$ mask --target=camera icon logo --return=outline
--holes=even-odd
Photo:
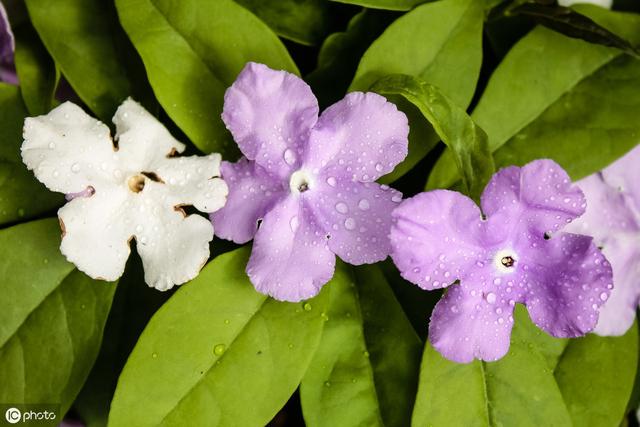
[[[13,424],[20,422],[21,418],[22,415],[20,410],[16,408],[12,407],[12,408],[7,409],[5,413],[5,418],[8,423]]]

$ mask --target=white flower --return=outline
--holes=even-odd
[[[593,4],[604,8],[611,9],[614,0],[558,0],[558,4],[562,6],[568,7],[575,4]]]
[[[58,211],[63,234],[60,251],[82,271],[95,279],[114,280],[122,275],[130,250],[129,243],[134,237],[143,262],[147,284],[160,290],[165,290],[194,278],[209,257],[209,243],[213,238],[212,222],[198,215],[187,215],[181,207],[191,205],[202,212],[214,212],[224,205],[228,191],[226,184],[219,177],[220,155],[173,157],[185,149],[156,119],[137,103],[128,98],[118,109],[113,119],[116,129],[114,142],[107,126],[89,116],[77,105],[67,102],[54,109],[48,115],[25,119],[22,150],[23,162],[49,190],[65,193],[70,201]]]

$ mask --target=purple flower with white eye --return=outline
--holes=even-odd
[[[573,185],[563,169],[551,160],[536,160],[522,167],[508,167],[495,174],[481,197],[482,212],[472,200],[457,192],[440,190],[420,194],[403,202],[393,213],[393,225],[391,231],[392,258],[404,278],[427,290],[443,288],[453,284],[435,308],[430,321],[429,338],[434,347],[448,359],[464,364],[476,358],[491,362],[503,357],[508,351],[513,320],[512,314],[516,303],[525,304],[533,323],[555,337],[581,337],[596,326],[600,306],[608,299],[612,285],[611,266],[593,242],[591,237],[561,232],[562,227],[584,213],[586,204],[581,190]]]
[[[14,65],[14,61],[15,41],[6,10],[1,1],[0,4],[0,81],[14,84],[18,83]]]
[[[273,70],[261,64],[248,63],[226,94],[222,117],[244,156],[236,163],[223,162],[221,172],[230,189],[226,207],[211,215],[218,236],[239,243],[244,243],[254,238],[253,250],[247,266],[247,274],[258,291],[278,299],[293,302],[312,297],[333,277],[336,255],[350,264],[372,263],[385,259],[390,251],[388,235],[391,224],[391,211],[401,200],[401,193],[373,181],[391,171],[408,153],[408,124],[406,116],[382,96],[372,93],[352,92],[318,116],[318,103],[309,86],[294,74]]]
[[[615,287],[609,299],[600,311],[600,317],[594,332],[600,335],[622,335],[632,326],[640,299],[640,171],[638,167],[640,160],[640,145],[602,171],[581,180],[576,183],[584,192],[587,200],[587,212],[567,228],[571,231],[593,235],[596,243],[611,262]]]

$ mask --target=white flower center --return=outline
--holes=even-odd
[[[300,169],[292,174],[290,177],[290,189],[293,194],[297,194],[305,192],[311,188],[313,183],[312,177],[307,171]]]
[[[516,269],[516,265],[518,261],[518,257],[514,250],[508,249],[504,249],[497,252],[494,257],[493,263],[496,269],[497,270],[502,273],[513,273]]]

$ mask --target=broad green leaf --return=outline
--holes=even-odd
[[[180,288],[150,321],[129,358],[119,380],[109,417],[109,426],[134,426],[178,425],[186,421],[195,425],[219,425],[264,426],[286,402],[298,385],[318,345],[324,321],[323,317],[328,293],[339,277],[328,284],[319,296],[307,302],[296,304],[279,302],[256,292],[246,276],[245,269],[249,253],[247,247],[217,257],[207,265],[196,279]]]
[[[523,308],[518,306],[509,353],[502,359],[496,362],[475,361],[468,364],[460,364],[446,360],[428,343],[425,349],[421,367],[419,387],[411,426],[484,426],[488,427],[501,426],[571,426],[571,420],[560,390],[553,374],[553,366],[549,362],[549,357],[540,351],[540,346],[536,344],[541,338],[536,336],[540,331],[532,324]]]
[[[517,140],[517,134],[535,123],[547,110],[560,111],[565,99],[573,99],[573,90],[593,86],[602,87],[606,82],[590,82],[604,77],[596,72],[622,54],[618,50],[588,43],[581,40],[569,38],[540,26],[523,38],[514,46],[493,74],[482,97],[472,115],[473,119],[488,133],[490,149],[494,152],[503,146]],[[640,42],[640,17],[636,15],[613,12],[597,7],[583,7],[581,11],[610,30],[634,42]],[[590,116],[574,114],[566,117],[556,115],[554,119],[557,124],[565,122],[573,127],[582,127],[585,131],[570,142],[575,154],[579,149],[585,158],[600,156],[599,152],[582,151],[582,145],[603,134],[597,130],[593,135],[588,131],[590,127]],[[445,188],[454,184],[458,178],[451,153],[445,152],[432,172],[426,188]],[[528,147],[533,149],[542,141],[528,139]],[[613,116],[625,113],[617,110],[599,112]],[[594,172],[599,169],[588,168],[577,174],[581,176]],[[590,104],[591,111],[608,108]],[[599,167],[605,166],[613,158],[604,158]],[[552,64],[563,64],[561,68]],[[549,157],[552,153],[542,156]]]
[[[403,11],[411,9],[417,5],[426,2],[430,0],[330,0],[332,1],[342,3],[352,4],[374,9],[382,9]]]
[[[116,34],[118,30],[113,7],[108,2],[100,0],[26,0],[27,8],[32,22],[44,44],[59,66],[63,74],[78,95],[102,121],[109,122],[119,104],[128,96],[132,95],[132,85],[128,79],[126,71],[119,59],[120,52],[115,42]]]
[[[640,143],[640,61],[627,56],[623,56],[615,59],[579,84],[550,107],[532,123],[520,131],[494,154],[497,166],[522,165],[536,158],[552,158],[564,167],[573,179],[578,179],[602,169]]]
[[[171,292],[159,292],[145,283],[142,262],[138,256],[131,256],[128,260],[124,275],[120,278],[110,313],[104,331],[103,343],[93,368],[77,398],[72,406],[87,427],[106,427],[108,418],[109,409],[116,387],[118,377],[145,326],[156,311],[171,296]]]
[[[404,75],[392,75],[378,81],[372,86],[372,90],[384,95],[399,95],[405,98],[418,108],[425,118],[432,126],[440,138],[451,150],[454,156],[457,167],[462,176],[468,194],[477,200],[486,184],[495,170],[493,160],[487,142],[487,136],[483,130],[479,128],[463,109],[457,106],[434,86],[426,83],[420,79]]]
[[[20,85],[21,94],[30,116],[45,115],[54,105],[54,97],[60,74],[53,60],[49,55],[34,29],[29,25],[23,23],[15,32],[16,41],[15,58],[15,65]]]
[[[320,43],[326,35],[329,25],[329,15],[328,4],[326,0],[235,0],[236,2],[250,10],[267,24],[280,36],[305,45],[315,45]]]
[[[0,317],[0,401],[26,403],[60,403],[62,413],[66,412],[88,375],[99,349],[104,325],[108,314],[115,289],[115,284],[94,281],[78,271],[62,257],[58,250],[59,228],[56,220],[48,219],[18,225],[0,231],[0,269],[3,279],[0,285],[0,304],[3,308]]]
[[[40,183],[21,161],[20,148],[22,141],[22,128],[25,116],[28,114],[25,107],[18,87],[0,83],[0,224],[23,220],[53,209],[62,204],[63,198],[60,194],[50,192]]]
[[[627,404],[631,395],[637,368],[638,348],[638,339],[637,322],[626,334],[620,337],[601,337],[593,335],[570,341],[555,369],[555,376],[575,426],[594,427],[618,426],[625,417]]]
[[[482,59],[482,31],[484,14],[481,2],[474,0],[442,0],[437,2],[421,5],[398,19],[371,45],[362,58],[350,90],[369,90],[372,84],[381,78],[391,74],[404,74],[419,78],[432,85],[436,86],[455,103],[463,108],[468,106],[475,90]],[[418,163],[437,143],[437,137],[432,129],[421,120],[413,109],[408,109],[400,102],[399,107],[407,113],[410,119],[409,155],[393,172],[384,178],[382,182],[391,182],[400,177]]]
[[[351,19],[345,31],[332,34],[323,42],[318,58],[318,67],[304,78],[313,89],[321,107],[326,107],[338,101],[343,97],[354,77],[360,58],[371,44],[396,17],[396,13],[368,9],[364,9]]]
[[[304,415],[307,426],[405,426],[409,424],[421,352],[421,343],[394,296],[380,269],[376,266],[352,268],[340,263],[331,290],[327,321],[324,327],[320,344],[302,381],[300,391]]]
[[[221,0],[202,2],[195,0],[174,1],[170,0],[115,0],[121,22],[143,61],[152,87],[161,105],[171,118],[185,133],[199,149],[205,152],[219,151],[226,155],[237,155],[237,149],[226,130],[220,117],[222,110],[224,92],[248,61],[262,62],[275,69],[282,69],[297,73],[297,69],[282,43],[268,27],[247,10],[231,0]]]

